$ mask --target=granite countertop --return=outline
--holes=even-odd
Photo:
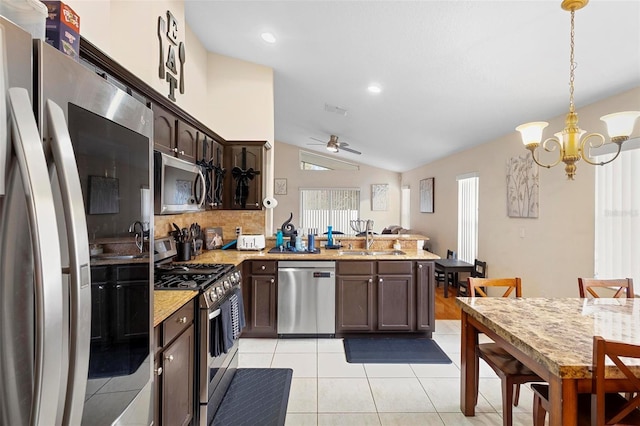
[[[457,298],[456,302],[469,316],[488,327],[511,344],[543,365],[553,374],[563,378],[590,378],[593,352],[593,335],[599,335],[605,338],[633,344],[640,344],[640,299],[517,298],[483,297],[479,298]],[[606,375],[612,377],[621,377],[622,373],[613,365],[607,369]],[[640,377],[640,360],[635,359],[630,363],[635,374]]]
[[[154,290],[154,327],[156,327],[186,303],[198,295],[198,291],[184,290]]]
[[[238,265],[245,260],[344,260],[430,260],[441,259],[435,254],[424,250],[410,249],[401,249],[406,255],[395,255],[391,254],[371,256],[372,255],[352,255],[346,254],[340,255],[338,250],[321,248],[319,253],[293,253],[289,252],[277,253],[268,253],[269,249],[266,248],[260,251],[242,251],[234,249],[226,250],[217,250],[205,251],[200,255],[192,259],[190,262],[195,263],[231,263]],[[379,249],[382,250],[392,250],[390,249]]]

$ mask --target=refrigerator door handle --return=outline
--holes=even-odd
[[[91,322],[90,258],[87,228],[81,186],[73,148],[65,117],[61,108],[51,100],[46,100],[46,111],[51,141],[51,149],[60,187],[69,249],[69,268],[65,268],[69,275],[70,307],[69,367],[63,424],[75,425],[81,423],[88,374]]]
[[[31,424],[49,424],[57,418],[62,358],[63,306],[63,297],[60,250],[54,203],[43,147],[27,90],[23,88],[9,88],[9,106],[12,123],[15,156],[23,178],[33,251],[35,295],[35,339],[33,396],[31,410]]]
[[[0,196],[6,195],[6,183],[7,167],[10,147],[9,140],[9,136],[7,126],[7,103],[6,99],[7,79],[7,74],[6,41],[4,28],[0,26]]]

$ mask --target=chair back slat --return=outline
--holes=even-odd
[[[598,288],[607,288],[615,291],[613,298],[619,298],[623,297],[634,298],[633,281],[631,278],[621,279],[602,279],[582,278],[578,278],[580,298],[585,298],[589,295],[594,298],[603,297],[595,290]]]
[[[624,418],[635,410],[640,408],[640,380],[619,357],[632,358],[640,358],[640,346],[631,344],[606,340],[600,336],[594,336],[593,341],[593,389],[591,409],[591,415],[596,425],[611,425],[619,423]],[[632,397],[614,413],[608,413],[609,418],[605,419],[605,357],[609,357],[632,385],[636,396]]]
[[[506,287],[506,290],[502,297],[507,297],[512,294],[515,289],[515,297],[522,297],[521,280],[519,277],[511,278],[481,278],[469,277],[468,281],[469,297],[476,297],[476,294],[482,297],[489,297],[482,287]]]

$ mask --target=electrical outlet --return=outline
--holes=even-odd
[[[242,227],[236,227],[235,231],[237,236],[241,234],[242,232]]]

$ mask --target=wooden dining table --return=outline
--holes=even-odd
[[[471,273],[474,269],[474,265],[464,261],[456,259],[437,259],[434,263],[434,267],[435,271],[441,272],[445,275],[444,296],[446,299],[448,296],[448,283],[446,279],[451,272],[454,276],[454,284],[458,284],[458,274],[461,272],[466,272]]]
[[[476,363],[475,350],[479,332],[486,335],[549,383],[549,424],[553,426],[572,426],[577,424],[577,402],[579,393],[591,393],[592,385],[591,373],[593,352],[593,336],[597,335],[607,339],[640,345],[640,299],[519,298],[485,297],[474,298],[459,297],[455,301],[461,309],[461,371],[460,408],[465,416],[475,416],[476,392],[475,373]],[[631,384],[608,358],[605,372],[607,392],[632,391]],[[630,359],[629,363],[634,374],[640,378],[640,360]]]

